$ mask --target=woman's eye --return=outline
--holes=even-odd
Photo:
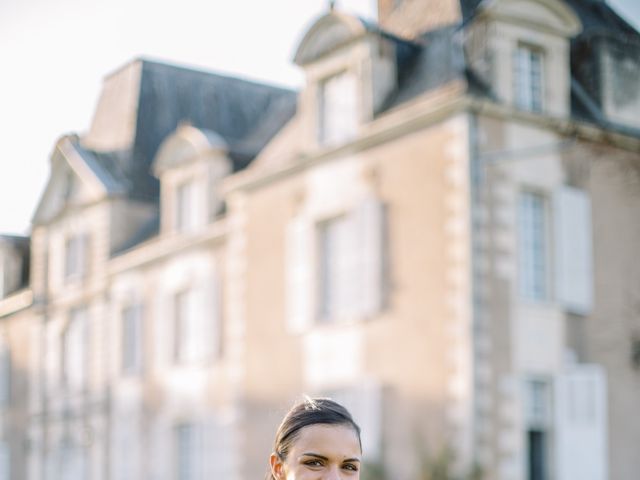
[[[321,466],[322,464],[320,460],[310,460],[303,463],[306,465],[309,466]]]
[[[358,471],[358,467],[354,464],[346,464],[342,467],[344,468],[351,471]]]

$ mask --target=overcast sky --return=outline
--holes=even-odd
[[[327,9],[328,0],[236,0],[230,1],[200,0],[0,0],[0,152],[0,233],[28,233],[30,220],[49,174],[49,155],[57,138],[68,132],[83,133],[88,129],[100,90],[102,77],[135,57],[143,56],[297,88],[302,84],[302,76],[290,60],[297,43],[314,18]],[[640,24],[640,0],[609,0],[637,29]],[[368,8],[369,0],[337,0],[338,7],[365,12]]]

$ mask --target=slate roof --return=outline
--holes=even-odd
[[[448,26],[439,29],[427,32],[415,40],[411,49],[406,51],[411,57],[403,59],[403,63],[398,63],[398,89],[388,100],[383,111],[410,101],[418,95],[446,84],[456,79],[464,78],[465,72],[465,66],[463,50],[459,38],[459,26]]]
[[[490,85],[486,84],[466,63],[461,40],[461,31],[473,18],[484,0],[459,0],[462,14],[462,23],[426,32],[416,38],[405,51],[409,53],[409,60],[398,66],[399,73],[398,88],[387,102],[383,111],[410,101],[418,95],[442,86],[456,79],[465,80],[470,94],[495,100],[495,96]],[[594,39],[605,38],[609,41],[617,42],[624,46],[637,45],[640,53],[640,34],[622,18],[603,0],[563,0],[573,10],[582,22],[583,30],[572,42],[572,76],[571,87],[572,115],[581,120],[585,120],[606,128],[637,136],[640,132],[636,129],[615,124],[606,120],[599,103],[600,93],[599,65],[594,64],[596,56],[593,51]],[[585,44],[589,45],[585,54]]]
[[[583,31],[580,35],[591,34],[595,31],[613,36],[638,38],[638,32],[629,24],[604,0],[561,0],[567,5],[577,14],[581,21],[583,26]],[[473,17],[481,3],[487,0],[459,0],[463,21],[467,21]]]
[[[640,40],[640,34],[628,23],[606,2],[602,0],[563,0],[567,5],[571,7],[581,20],[583,26],[583,30],[578,38],[584,37],[589,35],[598,34],[605,35],[618,38],[624,41],[636,41]]]
[[[130,198],[158,202],[159,182],[152,174],[151,166],[158,148],[164,139],[175,130],[180,123],[186,122],[197,128],[213,131],[222,137],[229,146],[229,154],[236,170],[244,167],[293,115],[296,107],[296,96],[294,92],[286,89],[221,75],[148,60],[140,59],[142,63],[136,119],[135,137],[132,148],[122,151],[99,152],[82,146],[81,140],[75,144],[78,151],[110,192],[125,192]],[[265,128],[262,124],[266,117],[270,119],[269,128]]]

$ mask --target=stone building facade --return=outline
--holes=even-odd
[[[201,480],[205,478],[250,479],[263,477],[275,427],[285,409],[303,394],[332,396],[349,406],[363,429],[364,478],[427,479],[438,467],[454,478],[510,480],[636,479],[640,464],[634,446],[640,444],[640,380],[639,266],[632,260],[640,237],[640,86],[632,80],[640,66],[640,36],[601,0],[416,0],[379,2],[378,24],[334,10],[316,20],[299,44],[293,61],[305,72],[305,86],[298,92],[139,59],[108,75],[88,134],[62,136],[51,153],[51,176],[35,214],[30,238],[0,237],[2,280],[0,354],[0,478]]]

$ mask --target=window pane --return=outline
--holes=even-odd
[[[197,448],[195,435],[196,434],[194,425],[180,425],[175,428],[175,442],[176,476],[176,480],[195,480],[197,469],[196,462]]]
[[[542,63],[542,53],[538,50],[528,46],[520,45],[517,49],[515,56],[514,73],[514,85],[516,104],[519,108],[534,111],[542,111],[543,90]]]
[[[519,205],[519,273],[520,293],[526,298],[534,300],[545,300],[548,295],[548,263],[547,230],[548,221],[547,216],[546,199],[542,195],[531,192],[524,192],[520,194]]]
[[[354,220],[352,214],[321,223],[318,228],[319,242],[319,315],[322,320],[334,319],[354,313],[356,304],[357,270],[356,240]]]
[[[547,478],[548,465],[547,452],[547,432],[536,430],[530,430],[528,433],[528,480],[546,480]]]

